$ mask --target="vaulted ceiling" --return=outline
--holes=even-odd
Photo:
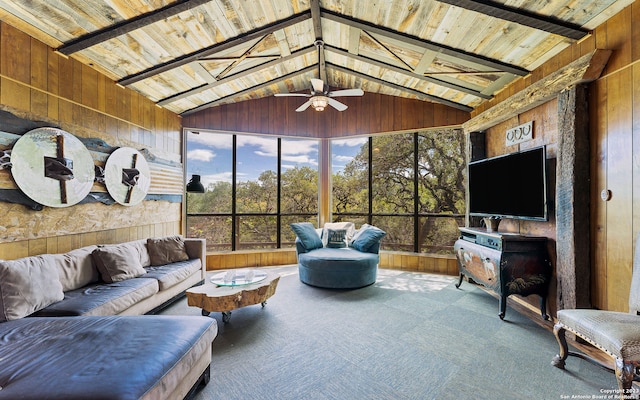
[[[332,90],[358,88],[364,91],[436,102],[468,111],[490,98],[513,80],[529,73],[634,1],[629,0],[319,0],[4,0],[0,4],[0,19],[54,48],[62,55],[73,57],[103,73],[118,83],[139,92],[159,105],[179,114],[188,114],[210,107],[284,93],[310,93],[310,78],[321,78]]]

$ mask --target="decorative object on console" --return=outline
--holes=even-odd
[[[486,217],[482,219],[484,220],[483,221],[487,230],[487,232],[496,232],[498,231],[498,227],[501,221],[501,218],[497,217]]]
[[[506,233],[494,233],[484,232],[478,229],[460,228],[461,238],[454,243],[454,251],[458,262],[460,277],[455,287],[459,288],[465,275],[474,281],[494,291],[500,296],[499,307],[499,318],[504,319],[506,310],[507,296],[514,294],[525,296],[536,294],[540,295],[540,308],[542,316],[546,321],[549,317],[546,312],[546,300],[552,271],[546,246],[547,237],[540,237],[524,236]]]
[[[94,163],[90,153],[81,141],[67,132],[56,128],[38,128],[26,133],[17,140],[11,152],[12,175],[17,185],[23,193],[36,202],[51,207],[66,207],[76,204],[84,199],[90,192],[94,179]]]
[[[145,198],[150,186],[150,173],[148,165],[143,155],[135,149],[127,147],[120,147],[110,154],[105,164],[104,176],[105,184],[109,193],[114,200],[120,204],[127,206],[135,205],[141,202]]]

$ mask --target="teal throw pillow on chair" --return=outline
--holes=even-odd
[[[367,252],[370,248],[379,242],[386,234],[386,232],[376,227],[367,224],[363,224],[363,225],[354,237],[353,241],[351,242],[350,246],[355,249],[363,252]]]
[[[302,222],[300,223],[294,223],[290,224],[291,227],[304,247],[308,251],[324,247],[321,239],[312,223],[306,222]]]

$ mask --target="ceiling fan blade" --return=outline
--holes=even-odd
[[[364,95],[364,91],[361,89],[347,89],[345,90],[340,90],[329,92],[329,97],[350,96],[360,96]]]
[[[297,93],[275,93],[274,96],[277,97],[309,97],[312,95],[307,94]]]
[[[324,93],[324,83],[322,80],[314,78],[311,78],[312,88],[313,86],[313,91],[317,93]]]
[[[334,108],[339,111],[343,111],[347,109],[349,107],[348,106],[332,98],[328,98],[328,103]]]
[[[299,112],[301,112],[306,110],[311,104],[311,100],[308,100],[300,106],[294,111]]]

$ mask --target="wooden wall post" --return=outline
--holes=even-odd
[[[561,92],[558,96],[558,130],[556,180],[556,243],[557,259],[556,263],[557,283],[557,309],[589,308],[591,304],[590,295],[590,218],[589,125],[587,89],[583,83]]]

